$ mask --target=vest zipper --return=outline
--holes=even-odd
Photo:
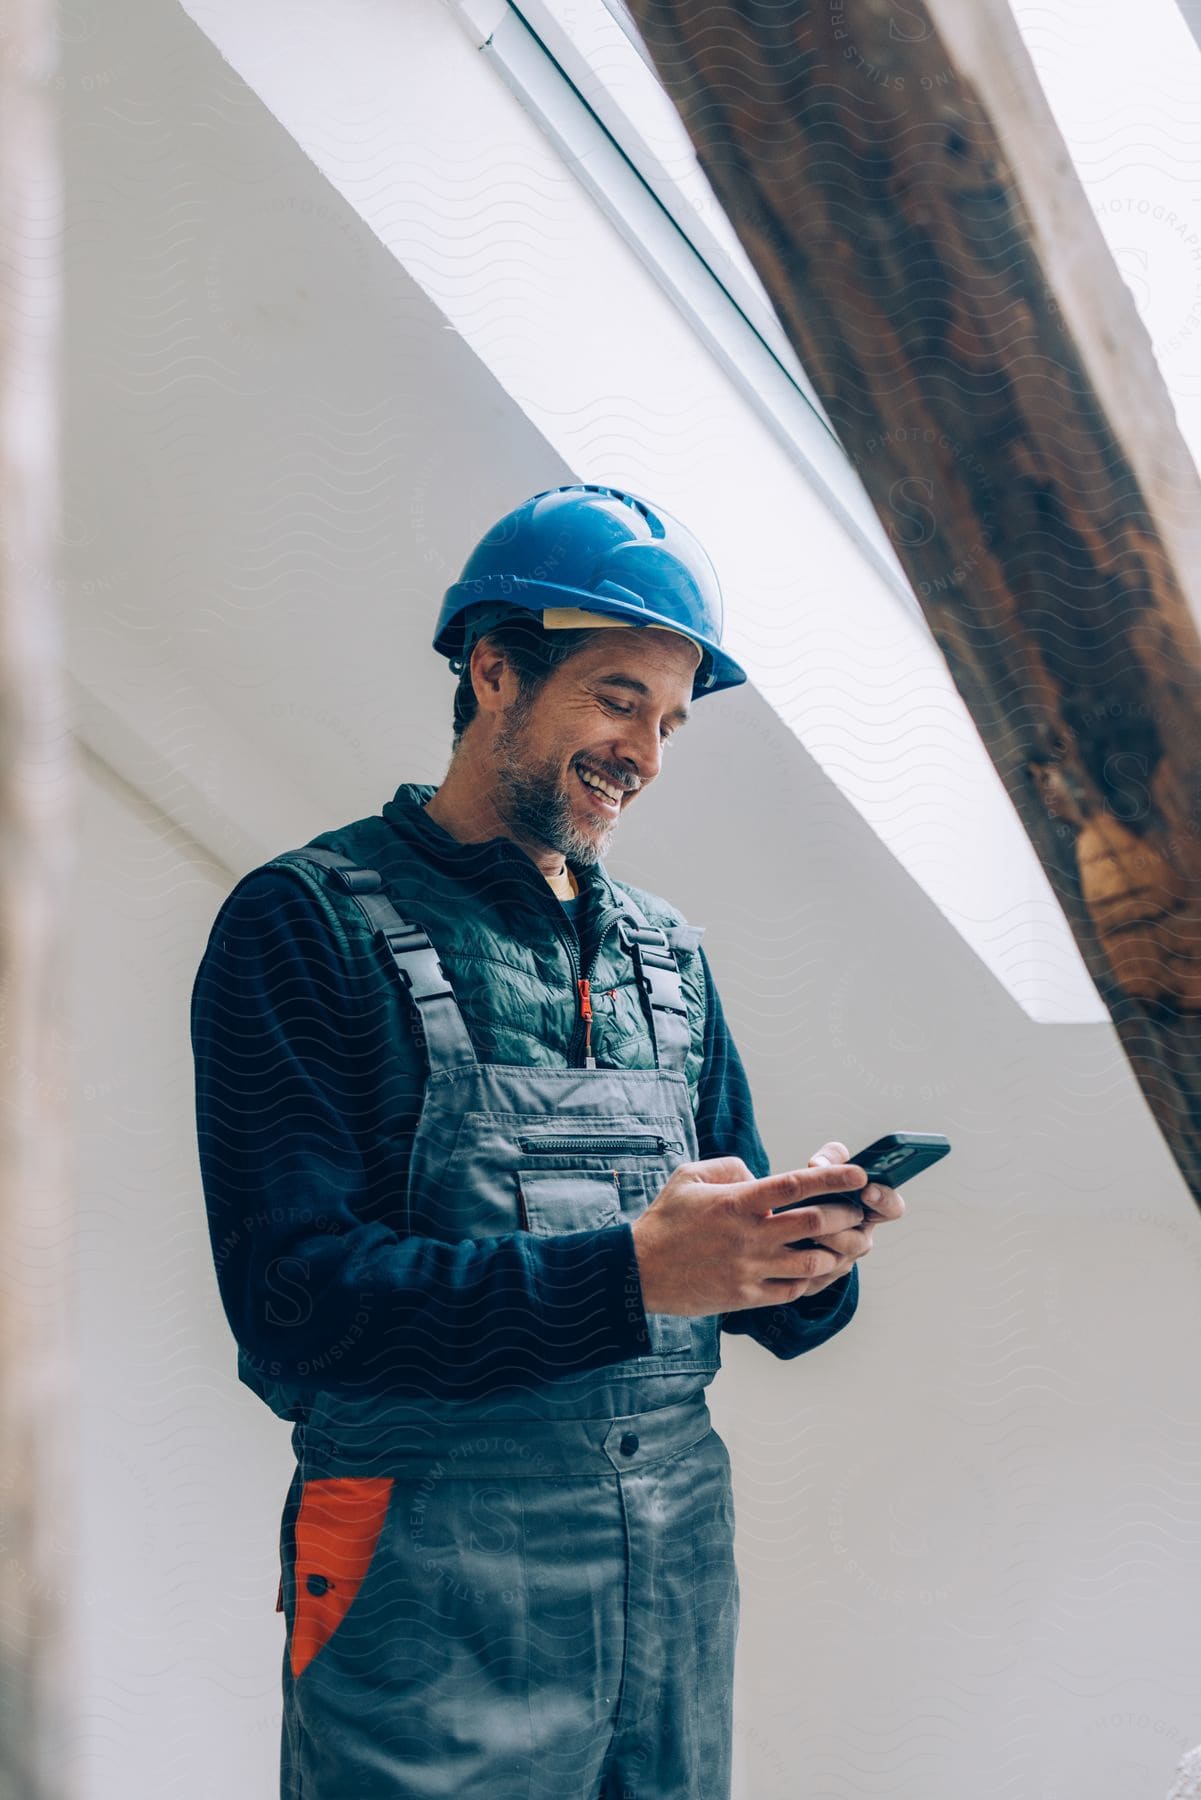
[[[595,1069],[597,1065],[591,1053],[591,978],[595,971],[606,938],[624,914],[621,910],[611,912],[607,920],[602,920],[593,955],[586,976],[581,978],[579,962],[573,953],[573,965],[576,978],[576,991],[579,996],[578,1018],[569,1051],[569,1064],[576,1067],[575,1054],[577,1040],[582,1036],[583,1068]]]
[[[560,906],[555,921],[556,928],[569,953],[573,975],[573,992],[577,999],[576,1016],[568,1051],[568,1066],[595,1069],[597,1065],[591,1053],[591,1014],[590,980],[598,962],[607,936],[623,915],[623,910],[614,910],[602,921],[587,976],[582,975],[579,952],[579,937],[574,925],[563,916]]]
[[[578,933],[571,921],[566,919],[561,906],[547,890],[544,878],[531,869],[532,879],[537,882],[540,892],[555,909],[554,919],[555,927],[569,953],[573,975],[573,993],[577,999],[576,1016],[568,1051],[568,1066],[595,1069],[597,1065],[591,1053],[591,1017],[590,982],[608,935],[624,914],[624,909],[611,910],[606,920],[603,915],[592,959],[586,976],[581,972]]]
[[[558,902],[553,902],[558,909],[558,915],[555,919],[555,927],[568,950],[573,974],[573,992],[578,998],[577,1016],[573,1021],[573,1030],[569,1043],[567,1060],[569,1066],[577,1066],[575,1049],[584,1017],[583,1012],[585,989],[580,967],[579,936],[573,923],[566,921]],[[595,1060],[589,1055],[583,1066],[595,1068]],[[586,1043],[590,1037],[590,1005],[589,1001],[589,1024],[586,1030]]]
[[[584,1068],[596,1069],[595,1060],[591,1053],[591,1031],[592,1015],[590,982],[586,977],[576,982],[580,998],[580,1017],[584,1020],[585,1036],[584,1049],[585,1053]]]

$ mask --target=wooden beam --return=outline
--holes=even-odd
[[[1042,861],[1144,1092],[1195,1197],[1201,1202],[1201,527],[1201,487],[1133,302],[1108,252],[1004,0],[710,0],[627,0],[649,51],[689,130],[700,157],[890,535],[963,697]]]
[[[57,372],[62,208],[55,106],[58,23],[54,0],[0,0],[0,1174],[0,1792],[6,1800],[63,1800],[77,1792],[78,1746],[70,1739],[79,1686],[69,1651],[71,1607],[79,1604],[81,1583],[72,1520],[78,1489],[73,1453],[77,1435],[69,1348],[75,1309],[70,1279],[71,1226],[66,1193],[67,1089],[63,973],[69,954],[66,922],[72,897],[71,734],[60,680],[61,634],[55,574]]]

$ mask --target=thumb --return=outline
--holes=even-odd
[[[830,1141],[823,1145],[809,1160],[809,1166],[820,1166],[826,1164],[848,1163],[851,1153],[845,1145],[837,1141]]]

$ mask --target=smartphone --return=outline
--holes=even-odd
[[[950,1152],[951,1147],[948,1139],[940,1134],[905,1132],[897,1132],[878,1139],[849,1160],[866,1171],[869,1185],[872,1181],[894,1188],[912,1179]],[[864,1190],[856,1190],[848,1195],[830,1195],[822,1198],[858,1198]]]
[[[884,1186],[897,1187],[909,1181],[950,1152],[949,1139],[940,1134],[907,1132],[897,1132],[880,1138],[848,1160],[866,1170],[869,1184],[874,1181]],[[861,1200],[863,1188],[842,1193],[834,1192],[774,1209],[775,1212],[837,1200]],[[801,1240],[789,1247],[801,1248],[810,1247],[812,1240]]]

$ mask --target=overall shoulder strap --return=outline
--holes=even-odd
[[[684,998],[682,981],[672,945],[692,950],[698,944],[704,928],[682,927],[667,928],[651,925],[633,899],[622,890],[625,915],[618,923],[618,938],[633,960],[636,978],[651,1029],[657,1067],[683,1073],[691,1043],[687,1005]]]
[[[412,1004],[412,1014],[431,1072],[476,1062],[475,1052],[454,993],[425,930],[419,925],[402,919],[387,896],[378,870],[359,867],[339,853],[309,845],[289,854],[318,863],[330,871],[353,898],[366,919],[376,941],[381,942],[391,960],[403,993]]]

